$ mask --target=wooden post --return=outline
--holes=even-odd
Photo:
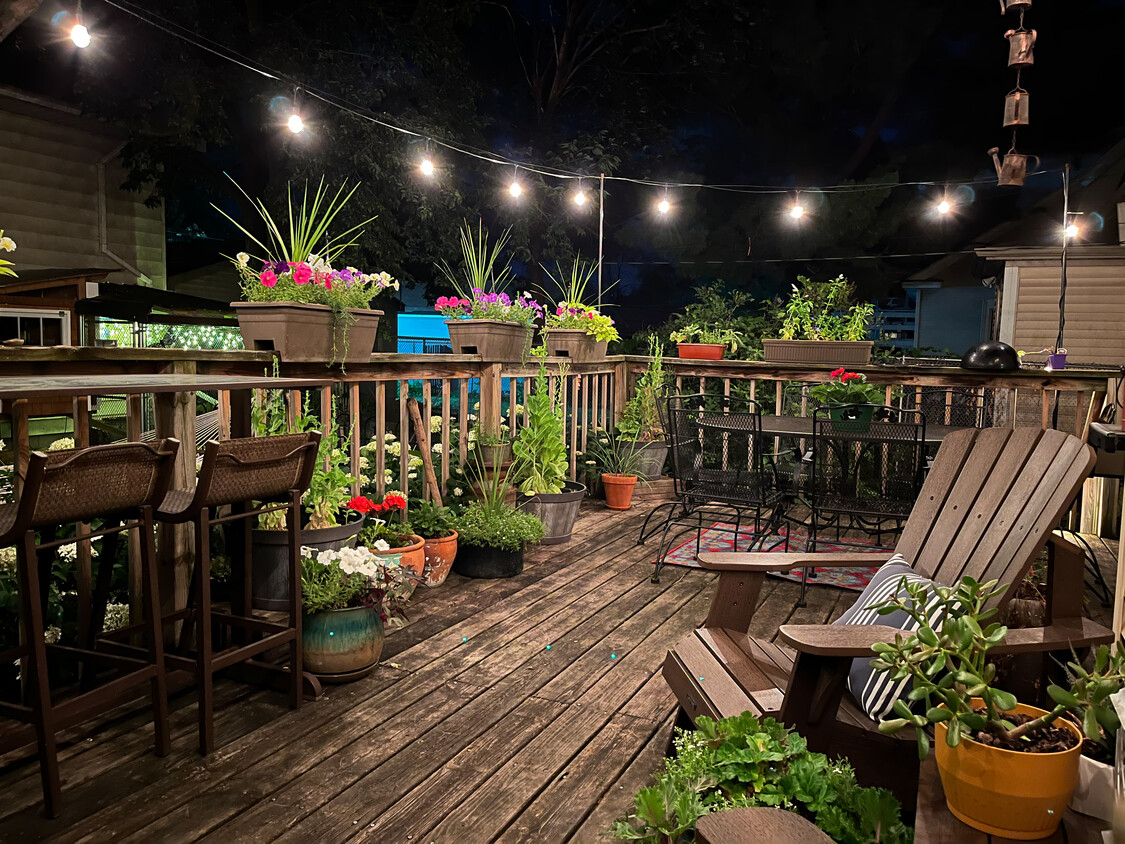
[[[140,624],[143,620],[142,587],[141,554],[141,539],[138,529],[128,531],[128,573],[130,616],[130,624]],[[126,427],[127,437],[130,442],[139,442],[143,434],[143,396],[134,394],[126,397]]]
[[[626,405],[629,399],[629,376],[627,363],[623,362],[615,366],[613,374],[613,405],[612,416],[607,427],[612,428],[622,421]]]
[[[479,419],[480,430],[487,436],[498,437],[500,433],[502,398],[502,372],[501,365],[497,363],[483,365],[480,378],[480,396]]]
[[[89,645],[90,613],[93,593],[92,552],[90,542],[83,540],[91,533],[88,523],[77,523],[75,541],[76,549],[76,584],[78,596],[78,620],[79,644],[84,647]],[[73,438],[76,448],[88,448],[90,444],[89,417],[89,397],[77,396],[72,399]],[[102,565],[113,565],[113,560],[101,560]]]
[[[194,489],[196,480],[195,406],[196,400],[194,392],[154,393],[155,426],[157,439],[173,437],[180,441],[180,447],[175,460],[170,489]],[[189,576],[194,557],[194,539],[190,525],[161,525],[158,530],[159,544],[158,548],[161,595],[165,613],[173,612],[186,606],[188,594]],[[194,375],[196,371],[195,361],[175,361],[162,371],[177,374]]]

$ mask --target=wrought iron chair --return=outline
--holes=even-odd
[[[700,552],[705,519],[716,521],[733,518],[733,546],[737,550],[743,522],[752,513],[755,533],[750,550],[762,544],[778,523],[783,497],[779,489],[773,453],[767,448],[761,429],[760,409],[751,399],[702,393],[690,396],[672,396],[668,402],[668,427],[674,466],[673,476],[676,499],[664,521],[659,553],[651,580],[657,582],[667,554],[675,540],[696,529],[696,553]],[[673,534],[672,525],[690,525]]]
[[[815,553],[824,528],[836,528],[836,545],[856,545],[841,536],[842,529],[857,529],[876,535],[879,545],[884,532],[898,533],[913,507],[924,479],[925,451],[925,416],[920,412],[876,405],[849,405],[838,408],[819,408],[814,412],[810,470],[804,490],[810,512],[807,552]],[[799,605],[803,604],[810,569],[804,568]]]
[[[23,644],[0,655],[0,660],[24,660],[27,682],[24,703],[0,702],[0,715],[34,725],[35,730],[47,816],[56,817],[62,802],[55,733],[109,710],[123,701],[137,685],[150,685],[157,755],[164,756],[170,751],[166,677],[154,541],[154,509],[166,494],[179,441],[168,439],[153,443],[126,443],[31,455],[19,502],[0,507],[0,547],[16,544]],[[94,520],[102,520],[102,527],[85,535],[82,540],[104,537],[98,567],[88,630],[81,630],[78,648],[45,642],[45,610],[54,554],[46,553],[74,540],[54,538],[57,526]],[[141,605],[146,621],[135,629],[145,635],[146,645],[129,656],[99,650],[94,633],[103,627],[118,534],[136,528],[140,533]],[[48,656],[78,660],[82,668],[82,684],[77,693],[57,698],[50,687]],[[108,667],[115,673],[99,684],[98,667]],[[45,539],[37,545],[37,530]]]

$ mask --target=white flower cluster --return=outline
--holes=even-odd
[[[442,426],[442,417],[437,415],[431,415],[429,422],[430,430],[431,433],[440,433]]]
[[[13,546],[0,548],[0,576],[12,577],[13,579],[17,574],[17,549]]]
[[[432,453],[441,455],[442,451],[442,443],[435,443],[432,447]]]
[[[118,603],[109,603],[106,607],[106,615],[103,630],[109,632],[121,629],[127,627],[130,622],[130,610],[128,604]]]
[[[57,550],[58,556],[68,562],[75,562],[77,555],[77,545],[75,542],[60,546]],[[98,549],[91,544],[91,557],[98,557]]]
[[[54,441],[48,446],[47,451],[49,452],[53,452],[65,450],[71,450],[75,448],[75,440],[71,437],[64,437]]]
[[[50,625],[44,631],[44,639],[46,644],[56,644],[62,639],[62,631],[58,626]]]

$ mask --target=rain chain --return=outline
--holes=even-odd
[[[1019,127],[1029,125],[1029,94],[1021,85],[1022,71],[1034,64],[1034,48],[1037,37],[1036,29],[1029,30],[1024,27],[1024,17],[1033,0],[1000,0],[1002,13],[1018,12],[1020,25],[1004,34],[1009,43],[1008,66],[1016,69],[1016,86],[1005,98],[1003,127],[1012,127],[1012,141],[1010,149],[1001,160],[998,146],[989,151],[995,164],[1000,186],[1023,186],[1026,178],[1029,159],[1034,158],[1038,165],[1038,158],[1017,152],[1017,133]]]

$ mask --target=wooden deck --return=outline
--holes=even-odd
[[[648,582],[656,543],[637,548],[635,538],[647,506],[622,515],[588,504],[569,545],[531,552],[523,575],[508,580],[472,581],[453,575],[444,586],[418,594],[408,627],[389,635],[381,667],[366,680],[338,687],[296,712],[287,709],[283,693],[258,691],[226,681],[217,687],[217,752],[204,760],[195,750],[195,696],[188,691],[173,698],[173,755],[156,759],[147,715],[135,708],[66,734],[61,757],[65,809],[57,821],[43,819],[37,764],[27,752],[0,758],[0,841],[244,841],[517,842],[596,841],[613,819],[629,811],[634,793],[659,768],[671,734],[675,703],[658,670],[669,645],[703,620],[715,578],[701,571],[668,566],[659,585]],[[850,605],[856,593],[813,587],[806,608],[794,609],[798,585],[770,579],[754,624],[754,634],[771,637],[782,622],[828,622]]]

